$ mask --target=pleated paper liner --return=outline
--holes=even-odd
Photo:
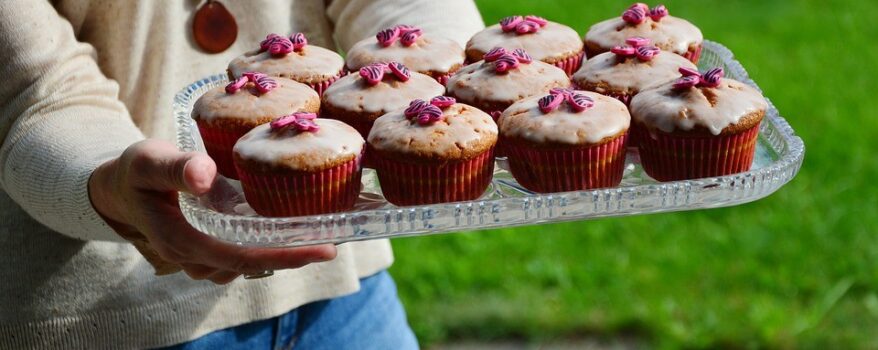
[[[557,62],[554,63],[554,65],[564,70],[568,77],[573,75],[581,66],[583,62],[585,55],[585,51],[581,52]]]
[[[379,152],[370,149],[373,161],[382,191],[387,201],[399,206],[419,205],[448,202],[475,200],[483,194],[489,185],[493,176],[494,164],[493,148],[471,159],[453,162],[429,164],[418,164],[406,163],[382,157]]]
[[[698,44],[694,49],[690,48],[690,50],[685,54],[682,56],[685,58],[692,62],[692,63],[697,64],[701,56],[701,55],[703,48],[703,44]]]
[[[316,172],[290,171],[267,174],[256,173],[238,167],[242,187],[248,204],[260,215],[270,217],[281,217],[313,215],[341,212],[352,209],[359,195],[361,187],[361,156],[335,167]]]
[[[218,172],[225,177],[232,179],[239,179],[233,161],[232,150],[238,139],[248,132],[253,129],[248,127],[230,128],[223,127],[223,128],[214,127],[199,120],[198,119],[197,123],[200,134],[208,154],[216,163]]]
[[[759,124],[757,125],[740,133],[710,137],[686,137],[657,132],[653,136],[641,128],[636,129],[639,135],[639,151],[642,165],[647,174],[659,181],[671,181],[712,177],[728,175],[748,171],[753,163],[758,136]]]
[[[315,90],[321,98],[326,89],[327,89],[336,81],[342,77],[347,74],[345,70],[341,70],[339,74],[327,80],[317,83],[308,84],[311,88]]]
[[[542,193],[564,192],[618,186],[621,182],[624,171],[627,133],[611,141],[603,144],[579,148],[545,149],[535,148],[512,141],[504,142],[510,171],[519,184],[532,191]]]

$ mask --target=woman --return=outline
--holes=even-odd
[[[343,49],[383,28],[402,23],[416,24],[429,31],[439,31],[462,43],[483,25],[471,0],[435,1],[306,0],[222,1],[239,24],[237,38],[229,49],[217,54],[205,53],[193,39],[191,18],[204,5],[200,0],[119,2],[91,0],[19,1],[0,1],[0,267],[0,348],[142,348],[175,345],[179,348],[282,348],[294,346],[306,348],[408,348],[417,346],[386,270],[393,258],[387,241],[379,241],[289,249],[241,248],[214,240],[188,226],[176,204],[176,190],[199,194],[209,191],[217,166],[203,153],[180,153],[170,142],[174,134],[171,109],[172,95],[188,83],[223,70],[233,57],[251,48],[268,33],[304,32],[312,44]],[[274,277],[245,281],[240,275],[275,269]],[[169,270],[154,270],[151,264],[175,267]]]

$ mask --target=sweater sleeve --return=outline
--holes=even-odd
[[[129,145],[144,137],[133,123],[124,105],[118,98],[118,85],[104,76],[98,67],[94,47],[77,41],[70,23],[60,16],[48,1],[14,0],[0,2],[0,115],[0,187],[33,218],[57,232],[77,239],[123,241],[106,224],[92,207],[88,194],[88,178],[98,165],[120,154]]]
[[[480,14],[475,4],[472,0],[345,0],[333,0],[327,10],[328,19],[334,24],[334,36],[341,49],[346,51],[357,42],[376,33],[381,30],[399,24],[407,24],[419,26],[426,32],[440,33],[464,46],[469,39],[478,31],[484,28],[484,24]]]

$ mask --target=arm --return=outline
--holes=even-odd
[[[335,27],[334,35],[341,49],[346,51],[357,42],[388,27],[399,24],[407,24],[419,26],[426,32],[438,33],[454,40],[464,46],[471,36],[484,27],[483,21],[474,2],[470,0],[382,0],[378,1],[370,0],[333,0],[328,7],[327,15]]]
[[[95,50],[90,46],[76,41],[70,24],[58,15],[47,1],[24,0],[20,1],[0,1],[0,160],[0,186],[34,218],[55,231],[81,240],[132,241],[151,263],[172,267],[167,272],[182,270],[195,279],[209,279],[217,283],[228,283],[241,274],[300,267],[310,263],[335,258],[335,246],[329,245],[292,249],[266,249],[242,248],[216,240],[193,229],[184,219],[177,204],[177,190],[200,194],[208,191],[216,174],[215,163],[204,153],[183,153],[167,142],[145,139],[133,123],[125,107],[118,99],[118,86],[102,74],[95,60]]]

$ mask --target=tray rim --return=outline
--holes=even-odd
[[[772,194],[790,182],[798,173],[804,159],[805,145],[787,120],[783,117],[767,96],[769,109],[776,113],[766,113],[766,120],[777,130],[788,151],[778,154],[777,160],[761,168],[731,175],[698,179],[579,191],[526,195],[517,199],[540,206],[544,202],[553,203],[554,199],[570,196],[619,196],[632,195],[641,190],[675,191],[682,187],[686,188],[712,182],[721,183],[731,183],[738,179],[770,174],[786,169],[793,172],[774,188],[758,196],[722,202],[717,205],[697,208],[683,206],[658,208],[627,213],[623,211],[599,213],[578,217],[537,218],[524,222],[511,223],[483,224],[477,227],[463,227],[458,230],[431,231],[427,228],[398,232],[382,233],[359,236],[355,234],[340,238],[301,240],[286,242],[257,242],[226,239],[212,232],[204,233],[225,241],[247,246],[284,247],[326,243],[339,243],[352,241],[467,231],[474,231],[557,222],[582,221],[596,218],[697,210],[733,206],[760,200]],[[200,205],[196,196],[181,192],[179,196],[179,203],[189,224],[199,227],[192,215],[206,215],[221,216],[227,220],[239,220],[250,222],[254,225],[271,226],[282,224],[292,224],[318,230],[332,229],[355,224],[347,222],[361,216],[384,217],[405,215],[412,216],[439,208],[461,210],[477,207],[481,210],[495,202],[505,201],[511,198],[488,199],[414,206],[364,210],[320,215],[274,218],[222,213]],[[727,65],[737,70],[742,76],[739,80],[762,91],[730,50],[717,42],[705,40],[704,45],[712,51],[728,57]],[[193,92],[195,87],[227,80],[227,74],[212,75],[189,84],[175,95],[173,111],[177,111],[180,107],[187,108],[190,101],[187,96]],[[184,151],[196,151],[196,146],[185,142],[186,134],[191,133],[192,122],[187,129],[180,126],[174,114],[177,147]]]

